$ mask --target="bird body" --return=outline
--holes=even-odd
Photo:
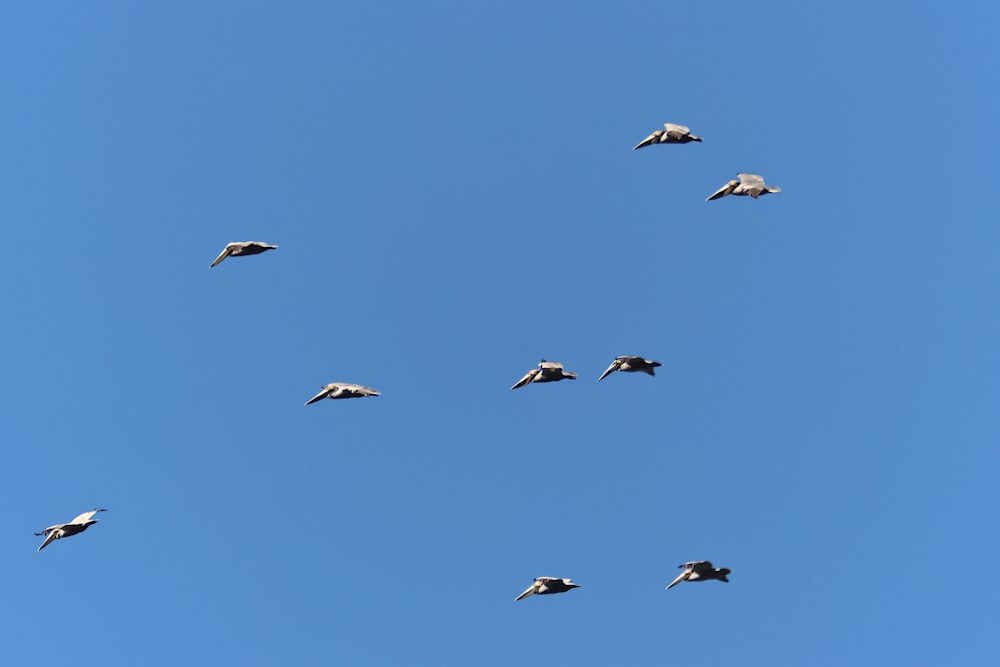
[[[314,403],[326,398],[333,399],[357,398],[375,396],[379,396],[380,392],[374,389],[355,384],[343,383],[333,383],[323,386],[320,392],[305,403],[307,405]]]
[[[702,142],[703,138],[691,134],[688,127],[671,123],[664,123],[665,130],[656,130],[632,149],[635,150],[654,144],[671,143],[676,143],[685,144],[693,141]]]
[[[776,186],[770,186],[766,185],[763,178],[758,175],[752,174],[738,173],[738,180],[731,180],[725,185],[707,198],[706,201],[710,201],[721,198],[728,195],[743,196],[750,196],[756,199],[765,194],[781,192],[781,188]]]
[[[642,372],[651,376],[655,376],[654,368],[662,366],[660,362],[648,360],[637,356],[618,356],[612,363],[604,373],[599,377],[598,381],[602,380],[610,374],[616,371],[627,372]]]
[[[237,242],[229,243],[212,263],[209,268],[214,267],[230,256],[246,256],[259,254],[278,247],[278,246],[259,242],[252,241],[248,242]]]
[[[532,383],[554,382],[566,379],[577,379],[577,373],[565,371],[561,363],[542,360],[539,364],[538,368],[530,370],[527,374],[511,387],[512,390],[526,385]]]
[[[82,532],[99,521],[91,518],[97,513],[107,511],[106,509],[95,509],[78,515],[70,522],[51,526],[34,535],[47,537],[37,551],[41,551],[53,541],[66,537],[75,535]]]
[[[693,582],[704,581],[715,579],[728,583],[728,576],[732,571],[727,568],[714,568],[711,562],[707,561],[698,561],[681,564],[679,567],[685,569],[677,578],[666,587],[666,591],[683,581],[689,581]]]
[[[562,593],[581,586],[574,583],[568,578],[544,577],[537,577],[532,585],[517,597],[514,601],[519,601],[530,596],[535,594],[542,595],[549,594]]]

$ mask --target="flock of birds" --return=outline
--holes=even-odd
[[[759,174],[738,173],[737,179],[731,180],[705,200],[712,201],[730,195],[758,198],[762,195],[781,192],[780,187],[767,185]],[[54,541],[81,533],[99,521],[92,517],[106,509],[93,509],[79,515],[69,522],[51,526],[36,534],[46,538],[37,550],[42,550]],[[684,571],[666,587],[667,591],[682,582],[697,582],[713,580],[728,582],[729,568],[715,568],[710,561],[690,561],[678,566]],[[565,370],[563,364],[542,359],[537,368],[530,369],[510,390],[533,384],[577,379],[577,373]],[[662,130],[656,130],[632,149],[636,150],[656,144],[683,144],[703,141],[702,137],[693,135],[688,127],[667,122]],[[323,386],[317,394],[304,403],[309,405],[325,399],[340,399],[374,397],[381,395],[378,390],[357,384],[336,382]],[[535,578],[534,582],[514,600],[519,601],[534,595],[564,593],[581,586],[570,579],[544,576]],[[618,356],[598,379],[598,383],[614,372],[655,374],[655,370],[662,363],[637,356]],[[228,258],[256,255],[275,249],[279,246],[253,241],[229,243],[209,266],[213,268]]]

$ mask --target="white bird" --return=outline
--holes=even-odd
[[[249,242],[235,242],[229,243],[215,260],[211,263],[210,268],[214,267],[230,256],[248,256],[262,253],[272,249],[276,249],[279,246],[266,244],[259,242],[251,241]]]
[[[737,175],[739,180],[731,180],[725,185],[706,199],[706,201],[710,201],[721,198],[728,195],[743,196],[750,196],[756,199],[765,194],[781,192],[781,188],[776,186],[769,186],[765,184],[763,177],[753,174],[739,173]]]
[[[314,403],[326,398],[333,399],[360,398],[360,397],[379,396],[380,392],[374,389],[355,384],[343,383],[333,383],[323,386],[320,392],[305,403],[307,405]]]
[[[542,360],[538,368],[530,370],[525,376],[511,387],[511,390],[522,387],[533,382],[539,383],[559,381],[565,379],[577,379],[577,373],[565,371],[561,363]]]
[[[629,372],[642,372],[650,375],[655,376],[654,368],[662,366],[660,362],[648,360],[641,357],[633,356],[618,356],[612,363],[604,373],[599,377],[598,381],[602,380],[614,371]]]
[[[693,141],[702,142],[703,138],[691,134],[689,128],[685,126],[669,123],[664,123],[665,130],[656,130],[632,149],[635,150],[654,144],[673,143],[685,144]]]
[[[673,581],[665,588],[668,590],[683,581],[689,581],[693,582],[704,581],[715,579],[728,583],[728,576],[732,571],[727,568],[714,568],[711,562],[707,561],[698,561],[685,563],[679,566],[685,570]]]
[[[66,537],[75,535],[82,532],[92,525],[99,521],[91,519],[96,513],[107,511],[106,509],[95,509],[78,515],[70,522],[51,526],[40,532],[34,534],[38,536],[46,536],[46,538],[38,549],[40,551],[50,544],[53,540],[57,540]]]
[[[540,595],[549,594],[562,593],[581,586],[574,583],[568,578],[542,577],[537,577],[532,585],[516,598],[515,601],[519,601],[532,595],[536,594]]]

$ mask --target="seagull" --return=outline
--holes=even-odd
[[[535,594],[541,595],[548,594],[563,593],[581,586],[574,583],[568,578],[542,577],[537,577],[532,585],[516,598],[515,601],[519,601]]]
[[[690,134],[690,128],[685,126],[668,123],[664,123],[665,130],[656,130],[632,149],[635,150],[651,145],[661,143],[678,143],[683,144],[693,141],[702,142],[703,138]]]
[[[633,356],[618,356],[612,363],[603,374],[599,377],[598,381],[602,380],[614,371],[629,372],[643,372],[651,376],[655,376],[654,368],[662,366],[661,362],[647,360],[641,357]]]
[[[75,535],[84,531],[90,526],[98,522],[98,521],[91,518],[97,513],[107,511],[106,509],[95,509],[78,515],[70,522],[51,526],[40,532],[34,534],[37,536],[46,536],[46,538],[37,551],[41,551],[53,541],[66,537]]]
[[[322,387],[320,392],[305,403],[306,406],[326,398],[334,399],[359,398],[373,396],[379,396],[380,392],[374,389],[355,384],[343,383],[331,383]]]
[[[530,370],[524,377],[511,387],[512,390],[534,382],[540,383],[557,381],[565,379],[576,379],[578,374],[563,370],[563,364],[556,362],[549,362],[543,359],[539,364],[538,368]]]
[[[706,201],[710,201],[721,198],[727,195],[746,196],[748,195],[756,199],[765,194],[781,192],[781,188],[776,186],[767,186],[764,181],[763,177],[753,174],[739,173],[737,175],[739,180],[731,180],[724,186],[707,198]]]
[[[235,242],[229,243],[215,260],[211,263],[210,268],[214,267],[230,256],[243,256],[259,254],[278,247],[278,246],[259,242],[252,241],[248,242]]]
[[[687,562],[677,567],[685,569],[677,578],[666,587],[666,591],[683,581],[690,581],[694,582],[715,579],[728,583],[728,576],[732,571],[727,568],[714,568],[711,562],[707,561],[699,561],[695,562]]]

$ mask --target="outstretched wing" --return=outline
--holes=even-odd
[[[762,189],[766,188],[764,179],[760,175],[752,174],[741,173],[737,174],[742,186],[746,189],[754,189],[758,188]]]
[[[91,519],[96,513],[106,511],[105,509],[96,509],[83,513],[74,518],[69,524],[81,524],[85,523]]]
[[[353,397],[358,397],[379,396],[380,392],[372,388],[354,384],[341,384],[339,386],[342,392],[349,394]]]
[[[690,130],[688,127],[671,123],[665,123],[664,127],[668,133],[677,135],[678,136],[684,136],[690,134]]]

